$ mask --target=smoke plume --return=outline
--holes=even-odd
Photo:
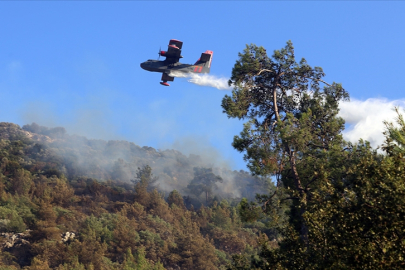
[[[188,82],[198,85],[203,86],[213,87],[218,89],[221,90],[231,90],[231,87],[228,86],[228,79],[223,77],[218,77],[214,75],[205,74],[187,73],[177,72],[175,71],[170,73],[170,76],[184,78],[188,78]]]

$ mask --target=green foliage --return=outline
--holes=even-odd
[[[0,254],[0,269],[7,270],[12,270],[19,269],[19,266],[17,262],[17,258],[8,252],[6,251],[2,251]]]
[[[403,115],[399,113],[399,109],[400,108],[396,107],[394,109],[396,112],[398,116],[395,120],[398,126],[397,128],[392,122],[384,121],[385,127],[386,125],[386,130],[384,133],[386,136],[386,143],[383,148],[389,153],[387,154],[400,154],[405,157],[405,121]]]
[[[215,202],[211,208],[212,210],[211,220],[212,224],[216,227],[219,227],[226,230],[230,230],[232,227],[232,220],[230,210],[231,210],[229,206],[226,201],[222,201],[219,205]]]
[[[296,64],[292,45],[289,41],[286,47],[274,53],[270,60],[264,48],[253,45],[248,46],[235,64],[230,83],[235,86],[232,97],[226,96],[223,100],[222,106],[229,117],[248,119],[240,136],[235,136],[233,146],[240,151],[245,151],[245,158],[251,171],[260,175],[273,175],[277,183],[277,190],[269,194],[257,195],[256,202],[241,201],[238,208],[242,220],[252,222],[262,219],[265,226],[278,228],[278,235],[269,231],[259,237],[260,253],[235,255],[229,269],[404,269],[405,244],[404,239],[405,216],[404,153],[405,123],[398,111],[397,126],[386,121],[386,143],[383,148],[389,155],[383,156],[372,149],[368,143],[361,141],[355,146],[343,141],[341,133],[344,121],[337,116],[339,102],[349,96],[339,84],[328,84],[322,81],[324,74],[321,68],[311,68],[304,59]],[[320,82],[327,84],[321,91]],[[283,222],[283,213],[289,216]],[[273,240],[267,236],[276,236]]]
[[[30,173],[27,171],[23,169],[16,169],[14,173],[14,177],[11,179],[10,184],[10,189],[20,195],[27,195],[33,183],[31,179],[30,178]]]
[[[80,234],[84,239],[89,235],[94,233],[96,238],[103,243],[108,243],[113,240],[113,232],[116,226],[117,220],[117,215],[113,214],[104,214],[97,218],[93,214],[85,219]]]
[[[165,269],[161,263],[160,262],[154,263],[147,260],[145,256],[145,252],[144,248],[140,248],[136,253],[136,259],[132,254],[132,253],[130,249],[128,249],[124,261],[122,270],[163,270]]]
[[[255,207],[255,204],[253,204],[253,208],[251,204],[249,204],[246,198],[243,198],[239,204],[238,208],[241,219],[245,222],[253,222],[257,220],[262,216],[262,212],[260,208]]]
[[[0,211],[0,219],[3,219],[2,224],[7,223],[6,231],[21,232],[28,226],[32,226],[34,224],[35,218],[34,212],[36,212],[36,207],[27,197],[23,196],[15,196],[13,197],[9,197],[1,202]]]
[[[243,53],[240,53],[233,69],[230,84],[235,85],[231,96],[226,95],[221,103],[224,111],[229,117],[247,120],[240,135],[234,137],[233,146],[238,150],[245,153],[244,157],[252,174],[274,177],[277,183],[277,190],[267,195],[259,195],[256,199],[258,204],[249,204],[243,200],[240,206],[240,213],[245,221],[260,218],[259,209],[269,216],[274,226],[283,226],[285,210],[281,211],[276,209],[289,209],[289,221],[300,235],[301,241],[308,244],[308,225],[304,217],[311,203],[312,194],[325,179],[339,177],[344,173],[346,158],[342,151],[346,145],[342,138],[341,132],[344,127],[344,120],[337,116],[339,102],[348,99],[348,94],[339,83],[328,84],[321,79],[324,75],[322,68],[309,66],[304,58],[296,62],[292,43],[289,40],[284,48],[274,51],[273,57],[268,57],[265,48],[254,45],[247,46]],[[320,83],[326,84],[322,89]]]
[[[146,230],[147,231],[139,231],[139,235],[141,240],[141,242],[146,242],[146,244],[153,243],[157,244],[158,245],[162,246],[164,245],[164,241],[161,239],[160,235]]]
[[[25,231],[26,227],[26,225],[23,220],[23,219],[19,214],[15,206],[14,207],[10,205],[6,207],[0,205],[0,230],[4,232],[21,232]]]
[[[215,251],[215,252],[220,262],[220,264],[224,266],[230,263],[230,260],[227,258],[227,254],[225,252],[218,250]]]
[[[323,236],[329,243],[329,248],[322,247],[322,251],[329,258],[325,263],[331,265],[344,265],[359,269],[399,269],[405,266],[404,258],[405,252],[404,232],[401,228],[405,228],[405,162],[400,153],[392,156],[387,156],[382,159],[377,157],[371,152],[363,156],[357,165],[352,167],[347,181],[343,185],[343,190],[338,186],[332,194],[331,203],[326,206],[324,211],[330,214],[324,225],[332,228]],[[336,253],[331,249],[341,249],[346,252]]]
[[[153,188],[158,179],[158,177],[154,177],[152,173],[152,168],[148,165],[143,166],[145,167],[139,168],[138,166],[138,169],[136,173],[136,179],[131,181],[135,182],[136,187],[134,188],[139,188],[146,189],[150,192]]]
[[[346,177],[338,181],[324,181],[313,194],[313,202],[304,217],[309,226],[308,239],[308,245],[303,245],[298,234],[292,226],[287,226],[283,231],[283,239],[280,243],[280,248],[276,249],[269,246],[269,241],[262,241],[261,265],[267,264],[276,268],[285,269],[302,269],[300,265],[304,265],[310,269],[402,269],[404,265],[405,243],[401,240],[405,237],[402,229],[405,225],[405,209],[404,160],[399,156],[387,156],[383,157],[366,147],[359,146],[356,151],[360,158],[348,169]],[[263,269],[268,269],[262,265]]]
[[[194,170],[194,177],[193,179],[187,187],[196,197],[198,197],[203,193],[205,194],[206,204],[208,204],[208,201],[213,188],[215,187],[217,182],[221,182],[224,180],[219,176],[215,175],[212,171],[212,168],[203,168],[195,167]]]
[[[247,46],[243,53],[239,53],[239,59],[233,68],[230,83],[236,87],[231,96],[226,95],[221,103],[224,111],[229,117],[249,120],[245,124],[240,136],[235,136],[233,146],[240,151],[246,151],[245,158],[252,173],[264,175],[277,172],[281,166],[286,166],[284,159],[287,152],[294,152],[297,159],[306,151],[310,150],[314,152],[331,147],[330,143],[335,136],[339,137],[344,124],[343,119],[336,117],[339,101],[348,99],[348,95],[339,84],[327,85],[322,91],[319,85],[324,74],[320,67],[311,68],[303,58],[298,64],[295,60],[294,49],[290,40],[284,49],[274,51],[272,58],[268,57],[265,48],[254,45]]]
[[[180,193],[176,190],[172,190],[174,191],[171,191],[167,199],[168,204],[170,205],[174,204],[178,206],[179,207],[183,208],[185,207],[183,198]]]
[[[79,262],[77,257],[75,257],[74,261],[70,263],[64,263],[63,265],[59,265],[57,268],[57,270],[86,270],[85,266]]]

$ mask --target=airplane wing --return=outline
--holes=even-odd
[[[166,57],[166,61],[170,63],[171,64],[179,62],[179,60],[182,56],[181,55],[181,50],[183,42],[179,41],[180,40],[171,39],[169,42],[168,49],[164,56]]]
[[[174,45],[180,49],[181,51],[182,47],[183,42],[175,39],[171,39],[169,43],[169,45]]]

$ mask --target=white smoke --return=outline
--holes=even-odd
[[[358,142],[359,139],[363,139],[369,141],[372,146],[376,147],[384,143],[385,138],[383,133],[385,129],[384,121],[394,122],[397,116],[394,107],[400,107],[402,112],[405,107],[405,100],[389,100],[385,98],[371,98],[364,101],[353,99],[349,102],[344,102],[340,104],[340,110],[339,114],[346,122],[346,130],[344,130],[343,135],[345,139],[354,143]],[[232,90],[228,85],[228,79],[223,77],[219,78],[215,76],[207,74],[202,74],[175,72],[172,72],[170,76],[185,78],[189,78],[187,81],[199,85],[213,87],[222,90]]]
[[[386,129],[382,121],[395,122],[397,115],[393,109],[395,106],[402,107],[400,110],[402,114],[405,104],[405,100],[390,100],[382,98],[371,98],[364,101],[353,99],[349,102],[344,102],[340,104],[340,110],[339,115],[345,120],[348,125],[346,130],[342,133],[345,139],[354,143],[358,141],[361,138],[370,142],[373,147],[376,147],[380,145],[384,142],[384,138],[383,131]]]
[[[228,79],[223,77],[218,77],[213,75],[205,74],[187,73],[172,71],[169,76],[184,78],[189,78],[187,81],[194,84],[202,86],[214,87],[220,90],[231,90],[231,87],[228,86]]]

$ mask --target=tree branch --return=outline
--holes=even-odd
[[[331,87],[332,85],[328,83],[321,79],[318,79],[309,77],[302,75],[295,74],[297,75],[295,76],[297,76],[305,78],[312,80],[321,82]],[[257,76],[261,74],[263,72],[270,72],[274,73],[274,71],[266,69],[261,69],[263,70],[260,70],[258,74],[254,76]],[[284,75],[282,74],[284,73],[280,74],[280,75]]]

